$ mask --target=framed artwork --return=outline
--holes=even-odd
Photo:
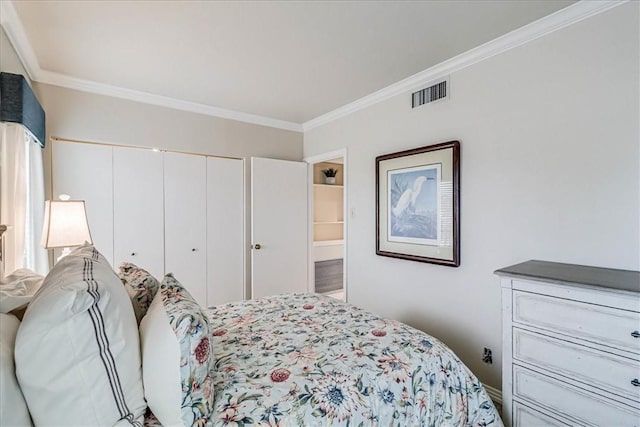
[[[460,265],[460,216],[459,189],[460,145],[458,140],[442,143],[376,157],[376,219],[377,223],[376,254],[384,256],[456,267]]]

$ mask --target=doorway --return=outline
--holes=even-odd
[[[347,179],[346,156],[346,149],[333,152],[305,159],[309,166],[310,185],[309,196],[310,237],[309,262],[310,267],[309,278],[309,291],[332,297],[343,301],[347,300],[346,284],[347,260],[346,240],[347,232],[347,200],[346,183]]]

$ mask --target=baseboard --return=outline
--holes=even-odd
[[[502,405],[502,395],[501,391],[493,387],[486,385],[484,385],[485,388],[489,396],[496,405]]]

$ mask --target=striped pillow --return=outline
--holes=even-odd
[[[16,374],[35,425],[59,425],[106,426],[121,425],[142,426],[146,405],[143,392],[138,330],[130,299],[117,276],[103,256],[90,244],[77,249],[57,263],[45,278],[41,287],[30,302],[17,335],[15,349]]]

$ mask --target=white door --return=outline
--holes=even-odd
[[[112,169],[112,147],[104,145],[54,141],[52,147],[52,172],[53,190],[52,199],[58,199],[59,194],[68,194],[72,200],[85,200],[88,223],[94,246],[109,262],[113,267],[113,192]],[[55,258],[59,256],[60,250],[55,250]]]
[[[164,153],[164,183],[165,241],[165,272],[174,274],[175,278],[185,287],[202,307],[207,307],[206,231],[206,158],[202,156],[173,153]]]
[[[260,158],[252,158],[251,171],[252,259],[252,298],[256,298],[283,293],[298,292],[307,292],[308,268],[308,176],[306,163]]]
[[[164,236],[163,191],[163,164],[162,153],[149,150],[124,147],[113,147],[114,232],[114,263],[113,267],[117,269],[120,264],[125,261],[131,262],[148,271],[155,277],[161,280],[164,274]]]
[[[207,161],[207,300],[207,306],[211,306],[243,300],[245,288],[245,251],[244,178],[244,161],[240,159],[233,159],[209,157]]]

